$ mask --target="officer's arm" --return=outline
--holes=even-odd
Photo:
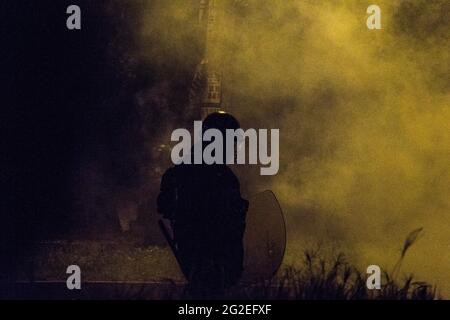
[[[249,201],[243,198],[242,198],[240,190],[240,184],[238,180],[234,175],[233,177],[232,182],[232,192],[234,211],[238,213],[243,220],[244,222],[245,220],[249,205]]]
[[[157,209],[158,213],[162,214],[164,218],[168,219],[172,219],[174,213],[176,201],[176,186],[174,174],[172,169],[168,169],[164,174],[161,180],[160,192],[157,199]]]

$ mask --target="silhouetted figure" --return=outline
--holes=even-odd
[[[158,211],[165,218],[170,220],[174,236],[174,240],[179,261],[190,285],[191,293],[198,296],[203,295],[211,296],[236,283],[239,279],[243,270],[243,237],[248,201],[241,197],[239,181],[230,168],[223,164],[181,164],[168,169],[163,176],[161,184],[161,191],[158,197]],[[225,138],[225,129],[239,129],[239,124],[235,118],[228,114],[222,113],[213,113],[207,117],[203,123],[203,132],[211,128],[219,129]]]

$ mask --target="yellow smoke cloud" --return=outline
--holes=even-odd
[[[412,229],[424,227],[424,235],[407,256],[402,270],[415,273],[421,279],[437,283],[444,294],[450,294],[450,144],[449,13],[449,1],[375,1],[382,9],[382,30],[368,30],[366,26],[366,9],[373,1],[278,1],[221,1],[226,8],[220,28],[224,78],[225,106],[250,127],[280,128],[280,173],[269,181],[255,180],[253,186],[269,183],[279,197],[286,212],[289,229],[288,261],[292,262],[311,241],[325,239],[339,245],[362,266],[373,264],[392,267],[399,255],[403,240]],[[170,5],[165,2],[144,10],[144,22],[141,32],[142,54],[150,60],[163,63],[168,55],[180,63],[196,61],[200,53],[188,40],[199,31],[195,21],[197,1],[170,1]]]

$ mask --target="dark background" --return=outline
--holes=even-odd
[[[181,69],[169,62],[164,66],[154,66],[150,63],[135,60],[132,53],[136,46],[135,31],[139,28],[138,9],[143,1],[31,1],[1,1],[1,58],[2,74],[1,139],[2,143],[1,168],[2,193],[1,200],[1,260],[3,277],[9,277],[22,257],[28,254],[33,241],[65,237],[69,234],[82,237],[87,233],[99,235],[120,233],[119,219],[113,210],[97,210],[84,220],[77,215],[82,209],[76,198],[73,185],[81,162],[99,158],[108,178],[108,184],[119,190],[136,190],[146,183],[139,171],[143,163],[151,163],[152,155],[146,146],[151,145],[153,135],[165,122],[157,108],[148,107],[148,111],[142,111],[136,104],[135,96],[137,91],[168,81],[163,103],[171,111],[172,116],[186,104],[188,85],[194,68],[193,64]],[[82,30],[70,31],[66,28],[66,8],[72,4],[80,5],[82,13]],[[105,202],[117,192],[111,188]],[[100,203],[98,208],[109,207]],[[147,207],[153,208],[150,199]]]

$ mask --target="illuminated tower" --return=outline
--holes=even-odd
[[[215,0],[201,0],[200,4],[199,19],[201,24],[206,20],[206,26],[205,53],[204,60],[206,71],[206,86],[201,104],[201,114],[204,119],[208,114],[222,110],[222,71],[219,44],[220,41],[218,31],[218,27],[220,19],[220,11],[217,7],[219,3]]]

